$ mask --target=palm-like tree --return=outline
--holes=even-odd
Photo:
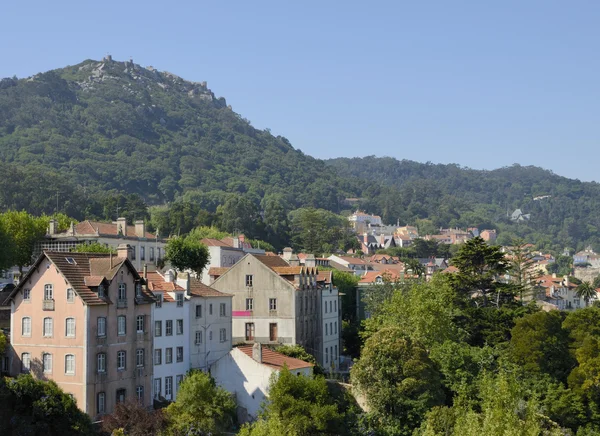
[[[586,307],[589,306],[589,301],[593,299],[597,298],[597,294],[592,284],[588,281],[584,281],[576,288],[576,293],[579,298],[583,298],[586,304]]]

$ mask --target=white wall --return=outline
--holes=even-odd
[[[210,257],[209,262],[203,272],[201,279],[202,283],[210,286],[210,277],[208,274],[210,267],[231,267],[241,259],[245,254],[242,249],[231,248],[219,246],[209,246],[208,248]]]
[[[189,315],[190,322],[189,335],[189,346],[190,350],[189,361],[190,367],[200,369],[206,370],[216,361],[228,353],[232,347],[232,322],[231,303],[232,297],[228,296],[222,297],[200,297],[192,296],[190,300]],[[196,331],[202,331],[202,344],[195,344],[196,335]],[[202,305],[202,317],[196,318],[196,305]],[[226,340],[221,343],[220,336],[220,330],[225,328],[226,334]],[[225,316],[220,315],[220,304],[226,304]],[[212,315],[210,312],[210,305],[212,305]]]
[[[341,328],[339,315],[341,307],[339,307],[340,302],[338,296],[338,289],[334,287],[330,287],[322,290],[322,302],[321,313],[323,341],[320,359],[320,363],[326,371],[339,369],[340,339],[340,333]],[[328,310],[331,304],[332,311]]]

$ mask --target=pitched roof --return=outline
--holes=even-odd
[[[257,255],[256,254],[252,255],[258,260],[268,267],[270,268],[279,267],[289,267],[289,264],[284,260],[278,256]]]
[[[174,282],[167,282],[162,275],[155,271],[148,271],[146,274],[146,279],[148,286],[148,290],[154,293],[162,293],[164,302],[175,302],[175,299],[168,292],[180,292],[186,290]]]
[[[370,271],[365,274],[359,281],[359,283],[375,283],[378,277],[392,281],[400,280],[401,276],[399,272],[387,269],[382,271]]]
[[[200,241],[200,242],[207,246],[219,246],[224,247],[233,248],[232,246],[220,240],[212,238],[205,238]]]
[[[88,235],[96,235],[97,232],[101,236],[113,236],[115,237],[119,235],[119,227],[116,222],[110,223],[85,220],[75,225],[75,236]],[[135,226],[127,225],[127,237],[137,237]],[[156,235],[146,231],[144,237],[148,239],[155,239]]]
[[[350,272],[353,270],[343,265],[338,263],[332,260],[328,259],[329,261],[329,266],[335,269],[341,271],[345,271]]]
[[[317,276],[317,281],[320,282],[324,282],[327,284],[332,283],[332,271],[319,271],[318,275]]]
[[[132,272],[137,280],[140,278],[132,264],[128,259],[116,257],[113,255],[101,253],[71,253],[44,251],[38,258],[35,263],[19,284],[11,294],[11,299],[16,294],[34,272],[43,259],[47,258],[54,264],[69,283],[77,294],[81,297],[84,303],[90,305],[99,305],[106,304],[111,301],[107,298],[100,298],[97,293],[90,288],[96,285],[86,284],[86,280],[90,283],[99,283],[99,277],[108,279],[112,279],[120,267],[125,263]],[[154,296],[142,287],[143,301],[149,303],[154,302]]]
[[[363,259],[351,257],[349,256],[336,256],[339,258],[349,263],[350,264],[364,264],[366,263]]]
[[[230,267],[210,267],[208,272],[209,276],[220,276],[222,275],[230,269]]]
[[[190,282],[190,295],[198,297],[233,297],[233,295],[221,292],[215,289],[204,284],[200,281],[193,278]]]
[[[269,367],[279,370],[283,368],[284,364],[290,370],[313,367],[313,364],[302,360],[286,356],[280,353],[274,351],[265,346],[261,345],[262,355],[262,364]],[[252,358],[253,352],[252,354],[253,345],[242,345],[237,348],[249,357]]]
[[[271,269],[280,275],[297,275],[302,273],[304,269],[304,267],[300,266],[286,266],[284,267],[272,267]]]

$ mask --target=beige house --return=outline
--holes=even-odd
[[[128,398],[137,398],[146,405],[151,405],[152,357],[151,308],[155,300],[127,256],[129,246],[119,246],[118,256],[108,254],[47,252],[42,253],[11,295],[11,374],[32,373],[36,378],[53,380],[66,392],[72,395],[81,409],[93,417],[112,412],[115,404]]]
[[[321,360],[322,333],[320,316],[321,310],[321,290],[317,282],[317,267],[291,266],[278,256],[258,255],[247,254],[231,268],[211,268],[209,274],[214,280],[210,287],[233,295],[232,308],[232,344],[247,343],[300,344]]]
[[[131,247],[130,260],[138,271],[142,269],[144,265],[149,265],[152,269],[165,255],[166,240],[159,237],[147,231],[143,220],[135,221],[134,225],[128,225],[125,218],[118,218],[115,222],[109,223],[86,220],[76,224],[72,224],[70,228],[62,232],[57,232],[57,224],[56,220],[51,220],[47,233],[44,239],[37,244],[37,252],[48,251],[69,252],[77,245],[96,242],[116,249],[120,244],[125,243]]]

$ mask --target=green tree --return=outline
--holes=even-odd
[[[0,355],[2,355],[4,353],[7,342],[7,339],[2,330],[0,330]]]
[[[232,395],[222,388],[217,386],[212,378],[207,374],[201,371],[191,371],[184,379],[179,388],[176,401],[170,404],[165,410],[165,416],[167,420],[166,435],[178,436],[196,434],[207,434],[220,435],[232,430],[236,424],[236,404]]]
[[[173,267],[179,271],[190,269],[196,273],[200,277],[205,267],[209,260],[209,255],[208,248],[197,240],[188,236],[189,237],[175,237],[170,239],[166,245],[165,254],[165,259],[170,262]]]
[[[280,345],[275,347],[275,351],[281,354],[294,358],[307,362],[314,364],[313,373],[318,375],[322,375],[325,373],[322,367],[318,363],[316,359],[313,355],[309,353],[300,345],[294,344],[296,345]]]
[[[404,259],[403,261],[405,264],[405,271],[408,273],[413,273],[411,274],[418,276],[416,277],[421,277],[425,274],[426,270],[423,264],[417,259]]]
[[[111,253],[116,254],[116,250],[112,247],[102,244],[98,242],[90,242],[92,243],[79,244],[71,249],[71,252],[82,253]]]
[[[279,435],[301,436],[322,435],[340,435],[345,427],[343,414],[331,395],[326,382],[322,376],[310,377],[302,375],[296,376],[285,367],[277,374],[273,374],[269,391],[269,397],[260,420],[255,425],[246,427],[239,435],[260,436],[274,434],[272,429],[279,431]]]
[[[360,392],[365,395],[370,417],[383,434],[392,435],[411,435],[414,428],[418,427],[426,412],[432,407],[443,404],[444,398],[439,373],[421,345],[407,337],[399,327],[384,327],[371,336],[366,342],[359,359],[351,369],[351,378],[353,383]]]
[[[261,237],[263,233],[263,223],[257,205],[251,200],[245,196],[237,195],[231,195],[225,202],[217,208],[217,213],[219,217],[219,226],[221,230],[233,234],[238,234],[242,233],[249,238]]]
[[[521,302],[534,299],[537,288],[537,280],[541,274],[536,268],[536,264],[532,257],[531,249],[529,245],[525,243],[522,239],[513,239],[510,257],[510,266],[509,270],[512,281],[520,298]]]
[[[582,298],[585,302],[586,307],[589,306],[591,300],[597,299],[596,288],[588,281],[583,281],[576,289],[576,293],[579,298]]]
[[[7,378],[0,378],[0,397],[2,401],[2,407],[0,407],[0,434],[30,435],[86,435],[93,434],[91,422],[88,416],[78,408],[76,402],[59,388],[54,381],[43,381],[34,379],[31,375],[21,375],[15,379]]]
[[[456,289],[468,298],[475,296],[481,295],[482,303],[485,308],[488,304],[491,296],[497,293],[499,295],[501,287],[496,278],[505,274],[509,270],[509,265],[499,247],[491,246],[486,243],[481,237],[476,237],[466,242],[461,248],[451,262],[452,265],[458,268],[458,272],[452,275]]]
[[[162,410],[149,411],[147,407],[144,407],[138,400],[128,400],[130,401],[116,403],[113,414],[104,416],[102,422],[102,430],[110,434],[114,434],[120,430],[126,435],[137,436],[155,435],[161,432],[165,426],[165,421]]]
[[[566,381],[566,377],[574,366],[574,362],[569,353],[569,332],[562,328],[563,318],[562,314],[557,311],[546,312],[541,311],[523,317],[517,320],[511,332],[511,338],[508,355],[513,362],[526,371],[535,376],[542,374],[547,374],[560,381]]]
[[[13,265],[17,265],[21,273],[24,266],[30,265],[33,261],[33,256],[34,246],[36,242],[42,239],[46,232],[46,220],[35,217],[24,211],[19,212],[15,211],[10,211],[0,214],[0,225],[11,238],[11,242],[8,248],[11,253],[10,257]]]

